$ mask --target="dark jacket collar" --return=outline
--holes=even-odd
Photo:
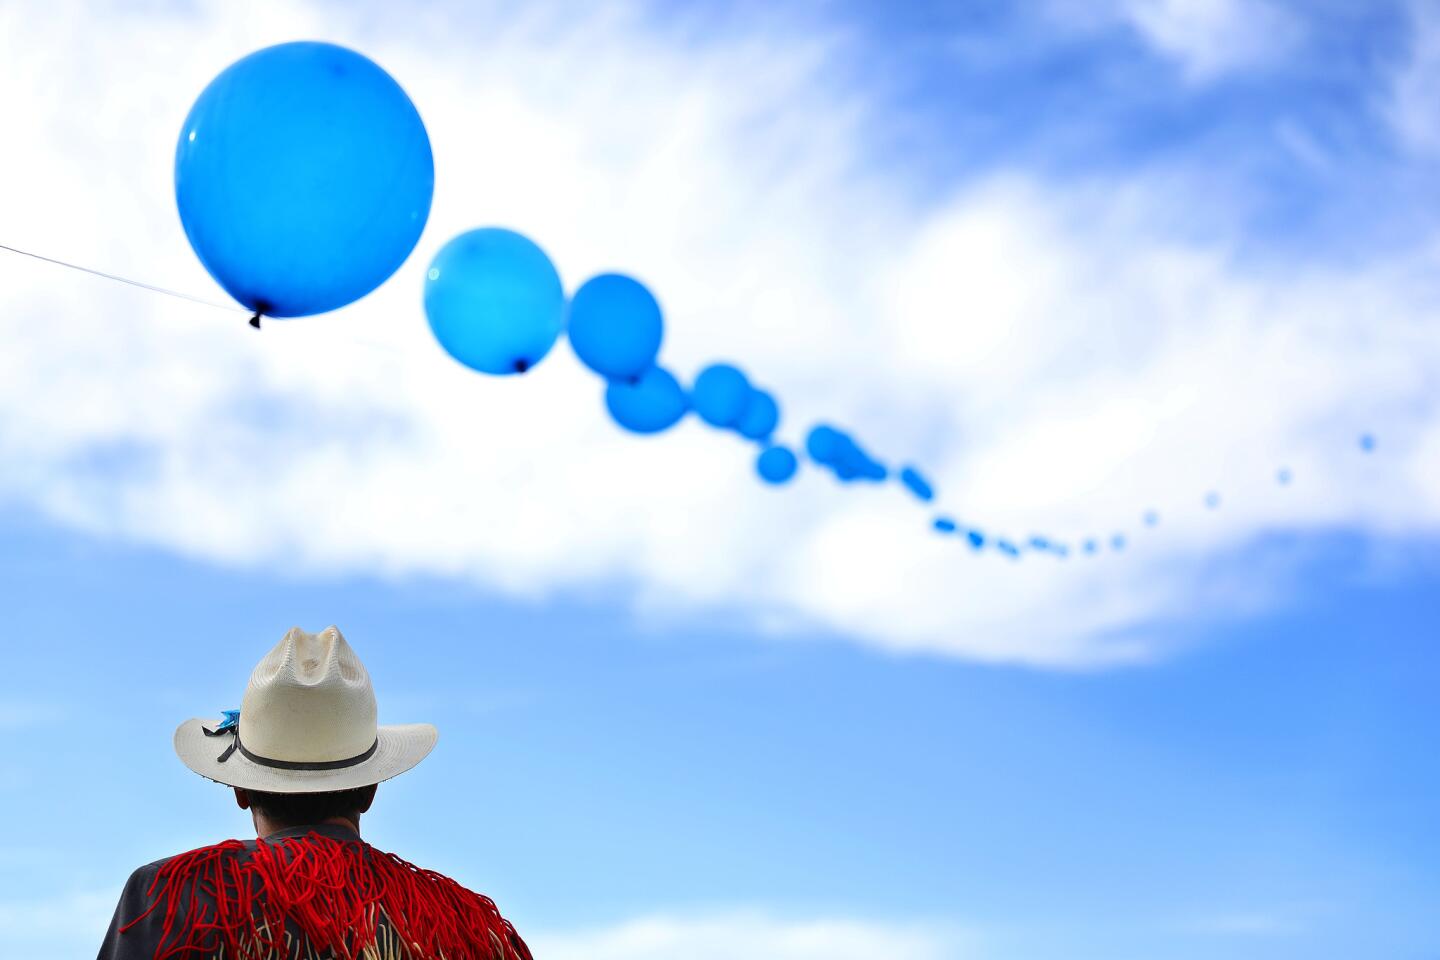
[[[325,836],[341,840],[360,840],[360,835],[354,830],[347,826],[327,823],[320,823],[287,828],[273,833],[262,839],[269,841],[303,837],[313,832]]]

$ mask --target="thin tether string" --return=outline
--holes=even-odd
[[[214,301],[120,276],[2,244],[0,249],[17,254],[147,290],[230,312],[251,313],[239,305],[222,303]],[[259,327],[257,323],[252,317],[252,325]]]

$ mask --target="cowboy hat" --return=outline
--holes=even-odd
[[[238,711],[226,711],[223,722],[190,719],[175,731],[174,748],[181,761],[194,772],[222,784],[271,793],[308,793],[346,790],[382,782],[410,769],[428,754],[437,740],[437,729],[430,724],[378,725],[375,697],[368,672],[334,625],[314,635],[295,627],[256,665]]]

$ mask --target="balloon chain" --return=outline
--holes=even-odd
[[[812,429],[800,447],[811,454],[808,459],[819,468],[832,470],[843,483],[856,479],[883,481],[893,476],[921,505],[928,505],[936,498],[933,486],[914,466],[907,466],[895,472],[869,457],[849,435],[825,424]],[[1045,553],[1063,559],[1072,553],[1069,543],[1038,535],[1017,540],[995,536],[972,526],[962,524],[947,512],[933,516],[932,528],[937,534],[958,536],[977,551],[989,546],[1015,560],[1026,552]],[[250,313],[248,324],[258,330],[264,310],[252,311],[235,304],[226,304],[10,246],[0,243],[1,250],[153,292],[232,313]],[[1104,548],[1105,537],[1083,537],[1072,549],[1081,555],[1094,556]],[[832,456],[816,456],[815,434],[830,435],[827,440],[840,444]],[[781,477],[771,477],[763,467],[760,472],[771,483],[788,481],[798,464],[792,453]],[[1128,543],[1128,537],[1118,532],[1108,539],[1110,550],[1122,551]],[[1366,432],[1359,439],[1360,450],[1372,453],[1376,445],[1374,435]],[[1276,475],[1280,486],[1290,486],[1294,472],[1282,467]],[[1205,506],[1212,511],[1220,506],[1219,492],[1211,491],[1205,496]],[[1144,513],[1144,526],[1152,528],[1159,524],[1159,514],[1152,509]],[[778,449],[765,438],[762,458]]]
[[[229,312],[251,312],[239,306],[217,302],[182,292],[146,283],[95,269],[6,245],[0,243],[0,249],[13,253],[121,283]],[[259,314],[250,320],[252,326],[259,328]]]
[[[979,528],[962,524],[950,513],[937,513],[932,520],[931,527],[937,534],[957,536],[977,551],[990,547],[1016,561],[1025,553],[1048,554],[1063,560],[1073,553],[1089,557],[1095,556],[1107,548],[1107,537],[1094,535],[1080,537],[1073,547],[1068,542],[1036,534],[1029,537],[1013,539],[995,536]],[[908,466],[901,476],[901,481],[919,501],[928,504],[933,498],[933,491],[928,483]],[[1356,445],[1363,454],[1373,454],[1378,444],[1375,435],[1369,431],[1359,434]],[[1115,552],[1123,551],[1131,540],[1125,532],[1118,530],[1108,538],[1108,549]],[[1294,471],[1287,466],[1276,469],[1275,482],[1282,487],[1290,487],[1295,479]],[[1212,511],[1220,508],[1222,501],[1221,492],[1212,489],[1206,493],[1202,501],[1205,508]],[[1154,528],[1160,525],[1162,515],[1152,507],[1140,515],[1145,528]],[[911,473],[919,482],[906,478],[904,473]]]

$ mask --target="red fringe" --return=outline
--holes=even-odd
[[[360,960],[363,950],[377,943],[379,916],[383,914],[393,932],[409,949],[401,955],[419,960],[533,960],[527,947],[489,898],[472,892],[444,875],[421,868],[358,841],[345,841],[313,833],[301,838],[287,838],[273,844],[261,839],[247,858],[245,845],[235,839],[175,856],[161,866],[147,893],[153,898],[149,910],[120,929],[123,933],[163,904],[163,931],[156,948],[155,960],[194,955],[211,956],[223,945],[225,958],[291,957],[286,923],[323,957],[329,950],[337,960]]]

